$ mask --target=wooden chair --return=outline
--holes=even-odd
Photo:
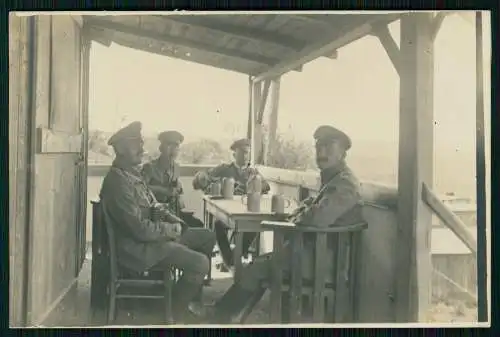
[[[165,301],[165,319],[168,324],[173,322],[172,317],[171,301],[172,297],[172,286],[174,282],[176,272],[173,268],[167,271],[153,269],[144,273],[139,273],[131,272],[119,267],[116,256],[115,237],[113,227],[103,219],[100,202],[93,202],[93,249],[91,298],[91,306],[98,309],[106,308],[107,314],[107,324],[112,323],[116,317],[116,313],[117,301],[123,299],[156,299]]]
[[[273,322],[306,322],[311,319],[305,317],[304,311],[312,311],[312,322],[325,322],[338,323],[355,321],[357,299],[355,298],[357,283],[356,271],[359,264],[361,232],[368,227],[366,223],[359,223],[354,225],[323,228],[297,226],[293,223],[283,222],[263,221],[262,226],[274,232],[272,267],[272,274],[268,286],[271,291],[271,318]],[[308,255],[303,255],[304,239],[311,243],[315,251],[310,255],[311,261],[303,261]],[[284,247],[286,237],[291,253],[288,261],[283,261],[281,252]],[[313,266],[311,274],[306,273],[302,269],[304,263]],[[286,264],[290,265],[290,275],[284,275],[284,268]],[[333,266],[329,265],[328,261],[333,261]],[[303,306],[307,300],[309,305]]]

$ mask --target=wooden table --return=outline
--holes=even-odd
[[[213,225],[216,220],[223,222],[227,227],[235,232],[235,247],[233,251],[234,257],[234,278],[236,283],[239,280],[242,268],[242,239],[244,233],[260,233],[264,231],[268,231],[261,226],[261,221],[274,221],[283,220],[286,215],[290,213],[297,207],[297,203],[292,200],[289,206],[285,208],[285,214],[278,214],[271,212],[271,195],[262,195],[261,202],[260,212],[251,212],[247,210],[247,206],[243,202],[241,196],[234,196],[233,199],[222,199],[212,196],[206,195],[203,197],[204,223],[208,228],[213,229]]]

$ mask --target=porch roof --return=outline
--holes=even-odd
[[[337,49],[369,34],[373,26],[387,24],[398,19],[403,13],[383,14],[338,14],[334,15],[320,14],[242,14],[230,15],[224,14],[196,15],[192,14],[96,16],[84,16],[85,26],[91,38],[108,46],[113,42],[123,46],[246,74],[256,76],[271,71],[275,67],[288,61],[298,63],[292,70],[300,71],[303,65],[312,59],[300,61],[308,51],[321,50],[321,56],[332,58],[336,58]]]

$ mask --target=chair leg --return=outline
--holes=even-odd
[[[251,313],[264,294],[266,290],[266,288],[262,287],[254,294],[249,303],[245,308],[240,318],[240,324],[244,324]]]
[[[109,296],[108,317],[108,324],[113,324],[116,318],[116,284],[112,283],[111,283],[109,287]]]
[[[173,322],[172,311],[172,289],[173,279],[175,278],[176,270],[174,269],[170,270],[170,269],[165,272],[164,276],[165,292],[164,296],[165,300],[165,319],[167,324],[172,324]]]

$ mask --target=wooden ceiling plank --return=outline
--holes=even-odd
[[[158,32],[137,28],[129,25],[104,19],[90,18],[86,20],[86,24],[99,28],[112,30],[139,37],[140,38],[148,38],[170,44],[174,44],[187,47],[198,50],[202,52],[205,51],[223,56],[261,64],[267,66],[272,66],[281,60],[276,59],[225,48],[219,48],[202,42],[187,40],[182,38],[169,36],[164,35]]]
[[[136,49],[147,52],[163,56],[165,56],[183,60],[186,61],[205,65],[217,68],[236,72],[246,74],[252,74],[253,72],[248,70],[247,67],[241,67],[235,66],[233,62],[220,62],[214,61],[208,57],[195,57],[186,55],[186,53],[173,53],[167,49],[163,48],[150,44],[146,46],[139,46],[135,43],[131,41],[127,41],[126,39],[117,38],[113,40],[117,44],[126,47]]]
[[[335,27],[335,24],[331,21],[320,16],[316,14],[295,14],[290,16],[294,17],[304,22],[306,22],[317,25],[318,26],[322,26],[323,29],[331,29]]]
[[[389,23],[399,18],[402,14],[396,14],[392,15],[381,15],[376,17],[374,16],[367,20],[364,24],[349,28],[344,30],[344,32],[333,40],[331,34],[325,38],[305,48],[300,52],[272,67],[255,77],[252,81],[256,82],[261,81],[265,79],[279,76],[291,70],[300,65],[302,65],[318,58],[331,53],[334,51],[371,33],[373,24],[379,21],[383,21]]]
[[[282,48],[288,49],[292,51],[299,51],[305,47],[306,43],[289,37],[282,34],[278,34],[260,29],[245,28],[237,25],[218,22],[214,19],[210,19],[204,18],[198,15],[164,15],[166,16],[161,16],[164,20],[178,22],[195,28],[199,28],[211,31],[215,33],[228,35],[236,38],[258,43],[262,43],[273,44]]]

